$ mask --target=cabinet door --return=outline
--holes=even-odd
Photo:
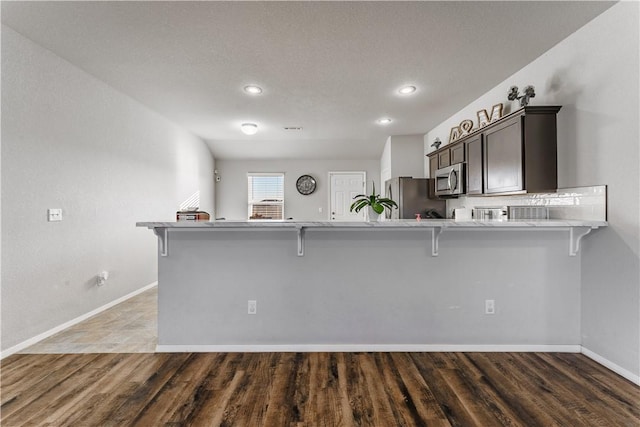
[[[450,156],[450,151],[451,150],[447,149],[439,153],[438,154],[438,167],[441,168],[446,167],[451,165]]]
[[[434,155],[429,157],[429,173],[430,173],[429,177],[431,178],[435,178],[436,172],[438,168],[438,155]]]
[[[496,127],[489,130],[484,133],[484,191],[486,193],[510,192],[523,190],[523,163],[522,130],[522,116],[517,116]]]
[[[482,135],[478,135],[470,140],[466,143],[467,173],[467,194],[483,194],[483,158]]]
[[[465,145],[464,143],[460,143],[450,149],[450,153],[451,165],[452,165],[465,162]]]

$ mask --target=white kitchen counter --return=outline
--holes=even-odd
[[[136,226],[151,228],[201,228],[205,229],[212,228],[326,228],[402,228],[411,227],[426,228],[441,227],[445,228],[492,227],[590,227],[596,228],[607,226],[607,221],[559,220],[561,219],[537,220],[520,219],[516,220],[488,220],[484,221],[443,219],[423,219],[419,221],[409,220],[395,220],[372,222],[303,221],[228,221],[224,220],[214,221],[151,222],[138,222]]]
[[[569,245],[569,256],[575,256],[579,250],[580,240],[592,230],[609,225],[604,221],[572,220],[557,219],[539,220],[520,219],[516,220],[487,220],[483,221],[469,220],[439,219],[424,219],[419,221],[413,220],[398,220],[371,222],[300,221],[192,221],[170,222],[137,222],[137,226],[152,229],[159,238],[161,256],[168,256],[168,230],[249,230],[290,229],[298,232],[298,256],[304,256],[304,245],[305,231],[313,229],[370,230],[410,229],[425,229],[430,231],[432,247],[432,256],[438,256],[438,245],[440,236],[444,231],[453,230],[549,230],[568,231]]]

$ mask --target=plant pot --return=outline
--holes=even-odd
[[[380,218],[381,214],[376,213],[371,206],[368,206],[367,209],[367,221],[372,222],[376,222],[380,220]]]

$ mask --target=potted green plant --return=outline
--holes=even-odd
[[[375,188],[375,182],[372,181],[372,193],[368,195],[361,194],[354,197],[354,201],[350,207],[350,211],[354,211],[357,213],[365,207],[368,207],[368,217],[369,221],[378,221],[379,215],[383,213],[385,208],[390,210],[395,207],[397,209],[398,207],[396,202],[388,198],[384,198],[377,194]]]

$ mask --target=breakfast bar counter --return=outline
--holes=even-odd
[[[158,237],[158,351],[367,351],[390,350],[406,351],[495,349],[573,351],[580,348],[580,248],[591,240],[582,238],[595,229],[608,225],[602,221],[532,220],[504,221],[402,220],[377,222],[301,222],[289,221],[141,222],[136,225],[152,229]],[[495,313],[485,313],[485,301],[495,301]]]
[[[305,231],[311,229],[318,230],[322,229],[339,230],[380,230],[409,229],[417,231],[421,229],[425,229],[430,232],[432,247],[431,256],[438,256],[438,243],[441,233],[446,230],[545,230],[568,231],[569,255],[575,256],[579,248],[580,240],[592,230],[601,227],[607,226],[607,221],[563,220],[558,219],[534,220],[519,219],[515,220],[483,220],[426,219],[420,220],[361,221],[357,222],[311,221],[210,221],[152,222],[138,222],[137,226],[152,229],[159,238],[159,244],[161,256],[168,256],[168,230],[246,230],[273,229],[298,231],[298,256],[304,256],[304,241]]]

